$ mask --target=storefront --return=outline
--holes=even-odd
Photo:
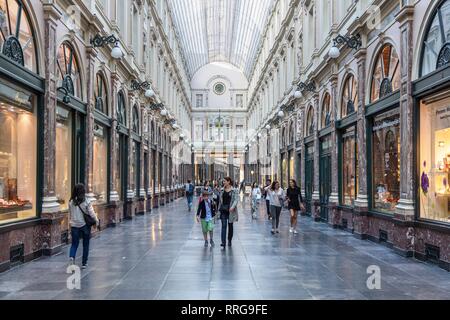
[[[56,140],[55,145],[56,149],[55,162],[55,192],[62,211],[67,211],[69,207],[69,203],[71,196],[71,192],[75,184],[81,183],[85,183],[85,129],[86,105],[82,100],[82,93],[81,76],[78,59],[73,47],[69,43],[65,42],[59,46],[57,57],[58,85],[58,100],[56,112]]]
[[[332,147],[331,136],[331,98],[329,93],[325,93],[322,104],[320,116],[319,147],[320,145],[319,168],[319,173],[320,215],[320,219],[325,222],[328,222],[329,198],[331,194],[331,177],[332,173],[331,158],[331,151]]]
[[[435,8],[428,24],[421,47],[421,54],[420,77],[414,84],[414,94],[416,106],[417,120],[419,131],[416,136],[417,140],[417,176],[418,186],[417,195],[419,204],[416,211],[418,221],[445,226],[448,234],[448,227],[450,223],[450,83],[450,45],[447,38],[450,33],[450,25],[447,18],[450,14],[450,1],[446,0],[439,3]],[[442,236],[437,233],[434,239],[427,239],[430,247],[439,247],[437,240]],[[440,247],[441,255],[449,252],[444,247]]]
[[[40,250],[35,248],[32,236],[35,229],[39,229],[42,205],[43,163],[43,156],[44,144],[38,143],[43,135],[44,113],[44,102],[45,80],[39,76],[40,66],[36,46],[36,39],[34,29],[29,18],[28,11],[23,5],[21,1],[14,0],[0,1],[0,14],[3,22],[0,37],[0,196],[0,237],[2,241],[0,248],[0,272],[22,262],[30,260],[41,254]]]
[[[141,168],[141,156],[142,140],[140,134],[141,129],[140,125],[139,106],[135,104],[132,109],[131,139],[130,169],[130,175],[129,177],[130,181],[129,185],[130,187],[127,201],[129,202],[129,208],[131,208],[132,215],[144,213],[144,203],[145,199],[141,195],[141,170],[144,168]],[[136,199],[139,203],[134,203]]]
[[[118,143],[118,153],[116,167],[117,176],[116,183],[116,189],[119,193],[120,199],[123,203],[123,216],[124,218],[129,216],[127,203],[128,185],[128,152],[129,154],[128,145],[128,133],[126,111],[126,103],[125,97],[123,91],[119,91],[117,99],[117,120],[118,124],[116,130],[116,136]]]
[[[314,145],[314,113],[313,106],[309,106],[307,114],[306,122],[305,127],[305,135],[306,137],[304,141],[305,143],[305,191],[306,211],[308,215],[312,215],[314,206],[313,200],[314,186],[314,154],[315,150]]]

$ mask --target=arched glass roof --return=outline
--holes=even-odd
[[[236,66],[249,78],[262,38],[265,26],[273,4],[275,0],[168,0],[173,12],[173,19],[179,35],[182,48],[186,61],[188,72],[191,78],[200,67],[212,62],[227,62]]]

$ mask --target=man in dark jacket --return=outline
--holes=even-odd
[[[215,204],[209,197],[210,193],[208,191],[204,190],[202,194],[202,199],[199,204],[196,217],[197,218],[197,222],[201,223],[205,242],[205,247],[208,247],[210,242],[211,247],[214,247],[215,244],[213,240],[214,220],[215,220],[216,212]],[[208,232],[210,235],[210,241],[208,244]]]

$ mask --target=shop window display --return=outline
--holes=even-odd
[[[56,141],[56,150],[55,173],[55,191],[61,210],[68,210],[68,206],[71,195],[72,181],[72,158],[73,154],[72,149],[72,137],[73,129],[72,113],[68,110],[61,107],[57,107]]]
[[[94,160],[93,163],[93,192],[96,198],[98,204],[107,203],[107,177],[108,151],[107,130],[105,127],[95,124],[94,127],[93,155]]]
[[[37,128],[36,123],[36,115],[32,112],[33,107],[29,100],[25,101],[20,106],[12,103],[5,99],[0,98],[0,224],[36,217],[36,132]],[[30,95],[29,97],[24,96],[25,99],[31,99]]]
[[[353,206],[357,195],[359,174],[357,156],[357,151],[356,132],[354,126],[344,131],[342,138],[342,200],[342,205],[349,206]]]
[[[376,116],[373,121],[372,140],[372,145],[373,149],[372,154],[373,169],[372,174],[373,204],[374,210],[393,214],[400,198],[400,125],[399,110],[397,109]]]
[[[420,112],[420,198],[420,217],[426,219],[450,223],[450,187],[449,183],[450,179],[450,98],[447,93],[446,98],[438,97],[430,97],[421,101]]]

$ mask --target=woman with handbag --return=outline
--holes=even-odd
[[[231,177],[226,177],[223,182],[224,186],[223,190],[220,195],[220,217],[222,224],[222,229],[221,238],[222,242],[221,246],[224,250],[226,246],[227,232],[228,227],[228,246],[231,247],[232,246],[232,242],[234,230],[234,223],[238,221],[238,212],[237,207],[239,200],[239,194],[237,189],[233,188],[233,183]]]
[[[297,229],[298,216],[298,212],[305,209],[303,199],[300,188],[297,185],[296,181],[292,179],[289,184],[289,188],[287,190],[288,207],[290,211],[291,215],[291,220],[290,233],[298,234]]]
[[[80,238],[83,238],[82,270],[87,268],[87,264],[89,252],[89,246],[91,234],[91,229],[93,225],[99,226],[99,221],[91,203],[86,198],[85,186],[82,184],[76,184],[73,190],[69,205],[69,209],[71,232],[72,242],[70,250],[70,263],[74,264],[78,247],[79,245]]]
[[[257,218],[258,203],[262,197],[260,188],[259,187],[255,181],[252,186],[251,197],[250,196],[251,204],[251,208],[252,218],[255,219]]]

